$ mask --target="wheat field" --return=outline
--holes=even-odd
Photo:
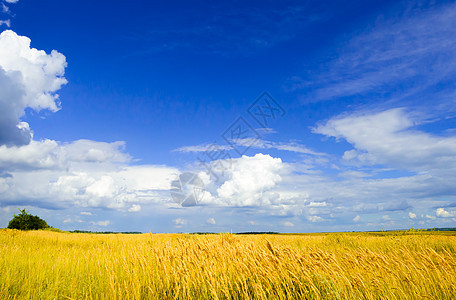
[[[239,235],[225,234],[203,235],[181,234],[150,234],[132,235],[110,234],[102,235],[33,231],[25,232],[9,230],[0,230],[0,299],[7,299],[356,299],[456,299],[456,237],[454,232],[409,232],[282,235]]]

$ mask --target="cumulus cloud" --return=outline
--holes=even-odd
[[[415,219],[417,216],[415,213],[409,212],[408,214],[410,219]]]
[[[444,218],[451,218],[455,216],[456,214],[453,212],[446,211],[444,208],[438,208],[436,211],[436,216]]]
[[[272,195],[268,194],[268,191],[275,187],[281,180],[280,172],[283,168],[283,164],[281,159],[259,153],[254,156],[245,156],[235,159],[213,161],[211,164],[211,171],[214,176],[210,177],[202,176],[203,181],[206,181],[206,188],[211,195],[203,198],[203,202],[214,204],[232,206],[253,206],[265,204]]]
[[[187,224],[187,220],[181,218],[177,218],[173,220],[174,225],[175,223],[175,228],[181,228],[185,225]]]
[[[13,4],[19,2],[19,0],[4,0],[8,3],[12,3]]]
[[[0,95],[0,145],[13,146],[19,146],[28,144],[32,138],[32,132],[26,123],[19,121],[24,114],[27,107],[38,112],[42,110],[49,110],[53,112],[59,110],[59,96],[55,92],[68,82],[63,76],[66,65],[66,60],[63,55],[54,50],[49,55],[42,51],[30,47],[31,40],[23,36],[19,36],[14,32],[10,30],[5,30],[0,35],[0,89],[2,92]]]
[[[55,199],[59,199],[61,203],[69,203],[84,207],[106,207],[116,209],[126,209],[130,212],[137,212],[141,210],[141,204],[166,203],[170,201],[169,191],[171,179],[179,172],[176,169],[167,167],[146,165],[140,167],[128,166],[115,169],[111,171],[80,172],[66,173],[58,177],[56,181],[48,180],[47,188],[42,194],[51,194],[55,195]]]
[[[177,225],[186,225],[187,223],[187,221],[185,219],[177,218],[172,221]]]
[[[216,225],[216,222],[214,218],[208,218],[206,221],[206,223],[214,225],[215,223]]]
[[[12,147],[0,146],[0,171],[4,169],[4,176],[0,178],[0,201],[7,204],[23,204],[32,203],[37,206],[51,208],[79,206],[84,207],[105,207],[122,210],[127,209],[131,212],[136,212],[140,210],[140,204],[164,202],[169,201],[169,191],[171,179],[179,173],[177,169],[164,166],[145,165],[139,166],[129,166],[130,156],[123,151],[123,143],[109,143],[86,141],[63,144],[54,141],[47,140],[40,142],[33,141],[28,145],[20,147]]]
[[[307,217],[308,221],[313,222],[319,222],[324,221],[322,220],[324,219],[319,216],[309,216]]]
[[[284,216],[303,216],[302,220],[310,222],[339,222],[345,224],[352,224],[351,220],[358,222],[371,218],[364,218],[364,214],[377,215],[378,219],[386,221],[385,213],[396,212],[406,215],[411,208],[420,209],[429,209],[429,205],[438,205],[434,197],[453,197],[455,189],[448,177],[440,177],[423,171],[419,173],[386,177],[378,176],[375,172],[394,172],[395,168],[364,169],[362,176],[356,176],[332,177],[322,172],[316,172],[300,164],[287,163],[278,158],[260,153],[254,156],[244,156],[227,162],[223,160],[213,161],[211,165],[215,176],[209,172],[199,173],[206,186],[207,196],[203,197],[202,205],[213,205],[225,207],[242,207],[247,210],[254,209],[257,214]],[[399,149],[395,155],[402,157],[406,156],[402,151],[408,151],[409,156],[411,151],[403,140],[404,150]],[[351,165],[341,164],[338,172],[347,173],[346,169],[353,169]],[[398,134],[421,134],[413,130],[401,130]],[[393,143],[387,138],[394,138],[394,134],[385,138],[385,143]],[[367,127],[374,128],[373,124],[361,124],[360,127]],[[440,165],[436,164],[433,172],[440,170]],[[442,167],[451,170],[451,166],[447,165]],[[379,128],[383,122],[377,122]],[[354,212],[358,213],[348,218]],[[433,138],[431,134],[424,134]],[[381,127],[377,131],[382,132]],[[445,152],[441,150],[440,155]]]
[[[28,145],[22,146],[9,146],[4,145],[0,146],[0,170],[5,169],[9,171],[47,169],[67,169],[73,167],[79,163],[81,166],[91,164],[94,166],[106,167],[106,164],[119,163],[127,163],[132,159],[125,151],[125,142],[115,142],[111,143],[82,140],[66,143],[60,143],[56,141],[46,139],[41,141],[36,141],[32,140]]]

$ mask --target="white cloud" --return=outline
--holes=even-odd
[[[318,222],[323,221],[323,218],[322,218],[318,216],[308,216],[307,219],[311,222]]]
[[[4,0],[8,3],[12,3],[13,4],[18,2],[20,0]]]
[[[432,197],[444,195],[448,196],[454,194],[454,189],[448,177],[440,178],[427,174],[421,174],[388,178],[381,178],[381,176],[359,176],[347,177],[342,180],[316,172],[307,172],[300,164],[296,165],[280,161],[278,164],[274,164],[274,158],[259,153],[262,159],[256,157],[243,157],[231,161],[224,170],[224,174],[217,172],[220,176],[218,181],[212,176],[207,176],[205,182],[209,195],[203,199],[203,205],[242,207],[253,209],[258,213],[268,215],[291,216],[301,215],[310,222],[326,220],[338,222],[342,219],[346,220],[346,215],[355,212],[359,212],[359,216],[354,219],[358,221],[367,220],[367,217],[363,219],[361,213],[378,214],[379,219],[385,214],[379,214],[395,211],[406,211],[412,208],[426,208],[433,203]],[[223,198],[217,191],[227,182],[233,182],[232,173],[238,171],[241,175],[268,180],[269,175],[281,176],[279,179],[259,193],[247,200],[245,195],[249,194],[248,190],[239,194],[230,194],[230,197]],[[272,172],[268,175],[254,175],[255,166],[243,165],[244,161],[248,161]],[[248,183],[250,189],[255,190],[256,183],[239,178],[239,182]],[[390,172],[391,168],[381,168],[371,173]],[[343,164],[340,168],[345,168]]]
[[[102,221],[91,221],[90,224],[93,225],[105,227],[109,225],[111,222],[109,220],[106,220]]]
[[[177,169],[160,166],[145,165],[140,167],[113,167],[112,171],[107,170],[64,173],[63,175],[58,176],[54,183],[50,178],[47,183],[48,189],[42,193],[47,194],[55,195],[54,198],[64,203],[68,202],[78,206],[87,207],[107,207],[122,210],[128,207],[128,211],[133,212],[141,211],[141,204],[159,203],[157,202],[165,203],[170,201],[169,189],[172,176],[177,173]],[[136,175],[141,174],[141,177]]]
[[[290,227],[294,227],[295,225],[291,222],[287,221],[282,223],[284,225],[282,226]]]
[[[211,164],[212,170],[218,177],[211,177],[207,184],[206,188],[210,194],[203,198],[203,202],[208,203],[221,205],[236,206],[262,205],[268,203],[271,195],[267,192],[276,186],[282,179],[280,173],[283,167],[283,164],[280,158],[274,158],[269,155],[259,153],[251,157],[245,155],[240,158],[234,159],[213,161]]]
[[[311,201],[308,205],[308,207],[326,207],[327,205],[327,203],[325,202],[315,202]]]
[[[412,129],[416,122],[402,109],[391,109],[382,112],[372,113],[356,114],[334,118],[314,129],[315,132],[328,136],[346,140],[353,145],[355,149],[346,151],[343,157],[346,161],[367,165],[382,164],[400,169],[406,169],[412,171],[427,171],[435,169],[456,169],[456,137],[446,137],[438,136]]]
[[[409,212],[408,214],[410,219],[415,219],[417,216],[415,213]]]
[[[47,140],[37,141],[32,140],[28,145],[7,147],[6,145],[0,146],[0,169],[8,169],[9,171],[24,170],[47,169],[67,169],[73,167],[78,164],[83,165],[91,164],[93,166],[106,167],[106,164],[130,162],[131,158],[125,151],[125,146],[124,142],[117,142],[109,143],[84,140],[80,140],[69,143],[58,143],[57,141]]]
[[[174,219],[173,221],[175,225],[176,228],[181,228],[185,225],[187,224],[187,220],[180,218],[176,218],[178,219]]]
[[[89,196],[102,198],[104,197],[111,198],[113,197],[115,192],[120,188],[116,186],[113,178],[109,176],[101,176],[101,178],[93,183],[86,187],[86,191],[89,195]]]
[[[9,19],[5,20],[0,20],[0,26],[2,25],[6,25],[7,27],[11,27],[11,20]]]
[[[211,224],[216,224],[216,222],[214,218],[210,218],[206,220],[206,223]]]
[[[412,207],[426,207],[426,202],[431,203],[430,197],[437,195],[446,195],[453,194],[454,189],[447,179],[443,181],[428,174],[423,174],[392,178],[374,178],[363,176],[348,177],[342,180],[329,177],[321,173],[311,172],[304,172],[305,168],[300,165],[285,163],[278,159],[265,154],[258,154],[252,157],[246,156],[232,160],[223,168],[215,169],[217,178],[205,173],[200,174],[206,186],[207,194],[201,204],[226,207],[243,207],[247,209],[255,209],[258,214],[285,216],[295,216],[302,215],[310,222],[316,222],[324,220],[339,220],[352,212],[375,214],[383,212],[400,211],[408,210]],[[223,185],[230,188],[226,196],[222,193],[218,193]],[[414,199],[412,204],[403,199]],[[214,161],[213,165],[217,165],[221,161]],[[362,221],[361,217],[354,220]],[[262,185],[269,181],[269,185]],[[402,199],[400,202],[394,199]],[[270,182],[269,178],[275,179]],[[384,168],[380,170],[391,170]]]
[[[127,186],[134,190],[145,192],[153,190],[170,190],[170,182],[175,179],[180,172],[177,168],[170,167],[161,165],[140,165],[138,166],[127,166],[117,173],[117,176],[121,177]]]
[[[323,156],[326,154],[315,152],[307,148],[307,147],[296,142],[283,143],[279,143],[260,139],[250,138],[246,138],[242,139],[237,139],[233,141],[236,145],[243,147],[247,147],[255,149],[275,149],[285,151],[312,155]],[[229,145],[219,145],[214,143],[212,144],[203,144],[190,146],[186,146],[178,148],[172,151],[186,153],[193,152],[197,153],[199,152],[228,151],[233,150],[233,147]]]
[[[451,218],[455,216],[456,214],[453,212],[446,211],[444,208],[437,208],[436,212],[436,216],[444,218]]]
[[[179,218],[175,219],[174,218],[174,223],[177,225],[186,225],[187,223],[188,222],[184,219]]]
[[[137,212],[141,211],[141,206],[137,204],[133,204],[128,210],[130,212]]]
[[[104,207],[122,210],[139,211],[140,204],[165,203],[170,201],[169,189],[172,178],[179,172],[175,169],[162,166],[144,165],[140,167],[119,165],[108,161],[101,165],[97,163],[85,163],[65,162],[66,168],[58,168],[53,166],[49,168],[17,170],[9,171],[9,176],[0,177],[0,202],[5,203],[25,204],[31,202],[40,207],[57,208],[78,206],[79,207]],[[136,176],[141,173],[141,177]]]
[[[66,64],[65,57],[61,54],[54,50],[49,54],[30,47],[30,39],[23,36],[19,36],[14,32],[10,30],[5,30],[0,35],[0,89],[2,92],[0,95],[0,145],[27,145],[33,136],[27,124],[18,121],[24,114],[25,108],[30,108],[38,112],[42,110],[49,110],[54,112],[59,110],[59,101],[56,92],[68,81],[63,77]]]
[[[82,215],[90,216],[94,215],[90,212],[89,212],[84,211],[79,213]]]
[[[354,217],[353,220],[354,222],[358,222],[360,220],[360,216],[358,215]]]
[[[392,219],[387,215],[383,215],[382,218],[384,221],[389,221]]]
[[[28,145],[9,147],[5,145],[0,146],[0,192],[0,201],[19,204],[34,202],[37,206],[54,208],[75,206],[88,207],[105,207],[123,210],[129,208],[130,211],[138,211],[141,203],[149,203],[169,201],[168,190],[172,179],[179,173],[177,169],[164,166],[143,165],[139,166],[128,166],[132,159],[125,151],[125,142],[104,143],[87,140],[81,140],[69,143],[60,143],[56,141],[48,140],[36,141],[32,140]]]

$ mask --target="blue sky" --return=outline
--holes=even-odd
[[[85,1],[60,1],[2,0],[0,18],[0,226],[4,227],[17,209],[25,207],[58,228],[69,229],[158,232],[227,231],[265,231],[298,232],[450,227],[456,226],[456,114],[455,87],[456,71],[456,4],[451,1],[293,1],[231,2]],[[199,181],[197,205],[181,205],[172,194],[187,175],[191,174]],[[239,128],[245,135],[232,136]],[[266,116],[254,115],[261,108]]]

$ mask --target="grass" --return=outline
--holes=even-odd
[[[456,232],[410,232],[279,235],[236,235],[144,234],[138,235],[102,234],[98,235],[44,231],[28,231],[0,230],[0,299],[189,299],[414,299],[456,299]]]

